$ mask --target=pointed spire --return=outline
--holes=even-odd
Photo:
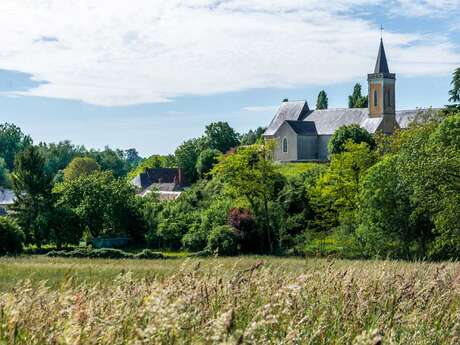
[[[379,50],[377,59],[374,71],[374,73],[378,73],[389,74],[389,70],[385,52],[383,44],[383,39],[381,38]]]

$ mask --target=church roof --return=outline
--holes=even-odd
[[[375,132],[382,121],[382,117],[374,118],[369,117],[369,113],[368,108],[346,108],[342,109],[333,109],[317,110],[313,111],[306,117],[305,121],[310,121],[315,123],[318,135],[331,135],[340,127],[346,125],[357,124],[364,128],[371,133]]]
[[[275,115],[271,122],[267,128],[264,134],[266,136],[273,136],[282,124],[287,120],[292,120],[294,121],[303,120],[303,119],[309,111],[308,103],[305,101],[288,101],[286,102],[282,102]]]
[[[287,121],[286,121],[293,130],[294,130],[296,134],[303,135],[316,135],[317,133],[315,123],[311,121],[295,121],[289,120]]]
[[[381,73],[382,74],[390,74],[384,47],[383,42],[381,38],[380,45],[378,55],[374,71],[375,74]]]

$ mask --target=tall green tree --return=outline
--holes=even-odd
[[[315,211],[320,217],[317,218],[317,223],[319,227],[327,231],[340,225],[345,230],[349,232],[353,231],[356,224],[356,211],[358,207],[360,184],[368,169],[377,162],[377,154],[364,142],[357,144],[349,140],[345,146],[344,151],[340,153],[332,155],[330,166],[320,177],[315,186],[311,191],[311,196]]]
[[[30,136],[24,134],[19,127],[18,127],[13,124],[5,123],[0,125],[0,157],[4,159],[8,170],[11,171],[14,169],[14,163],[15,157],[19,152],[32,145],[32,140]]]
[[[256,145],[241,147],[233,154],[222,156],[219,162],[213,169],[213,175],[224,182],[226,192],[235,197],[245,199],[249,204],[253,212],[261,223],[264,234],[266,245],[271,254],[274,250],[274,233],[273,218],[270,212],[270,204],[276,197],[282,187],[282,177],[277,171],[273,163],[269,158],[272,148],[269,144]]]
[[[51,192],[51,179],[45,172],[45,161],[37,146],[30,146],[18,154],[15,161],[15,168],[12,175],[13,183],[13,188],[16,195],[16,200],[13,208],[14,212],[14,216],[25,233],[28,243],[33,243],[40,247],[48,238],[48,213],[52,206],[53,202]]]
[[[207,177],[207,175],[218,161],[218,156],[221,154],[220,151],[211,149],[207,149],[202,151],[199,155],[197,160],[196,167],[198,175],[202,178]]]
[[[454,71],[451,84],[452,88],[449,92],[449,102],[456,104],[456,106],[460,107],[460,68],[458,68]]]
[[[227,122],[215,122],[206,126],[204,140],[207,148],[218,150],[223,153],[226,153],[230,149],[239,146],[239,138],[237,133],[231,128]]]
[[[323,109],[328,109],[328,98],[326,92],[323,90],[322,89],[319,93],[317,98],[316,109],[320,110]]]
[[[175,155],[178,166],[183,169],[184,173],[187,178],[189,182],[195,182],[198,176],[196,169],[196,165],[199,155],[202,150],[202,139],[190,139],[181,144],[175,151]]]
[[[255,130],[250,130],[246,133],[241,134],[240,137],[240,144],[243,145],[252,145],[257,143],[262,137],[266,129],[266,127],[259,127]]]
[[[368,96],[363,96],[362,93],[362,88],[360,84],[356,83],[354,87],[352,95],[349,96],[349,100],[348,102],[349,108],[364,108],[368,107]]]

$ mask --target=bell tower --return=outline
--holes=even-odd
[[[395,84],[396,78],[394,72],[390,74],[383,43],[383,39],[381,39],[378,55],[374,71],[374,73],[368,75],[368,97],[369,117],[374,118],[384,117],[383,118],[381,129],[384,133],[389,134],[393,133],[394,129],[398,127],[395,116]]]

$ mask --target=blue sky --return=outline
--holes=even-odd
[[[344,107],[355,82],[360,82],[366,91],[366,74],[373,70],[380,37],[380,25],[384,25],[384,41],[391,71],[397,74],[397,109],[446,105],[452,72],[460,63],[460,0],[389,1],[347,0],[312,1],[302,0],[170,0],[166,1],[134,0],[129,2],[114,0],[34,0],[3,0],[0,4],[0,21],[3,25],[0,40],[0,122],[14,122],[38,141],[54,142],[67,139],[87,147],[102,148],[106,145],[124,149],[134,147],[143,155],[171,153],[184,140],[202,134],[205,125],[213,121],[228,121],[238,132],[267,125],[282,98],[307,99],[312,108],[319,90],[325,89],[328,94],[330,107]]]

